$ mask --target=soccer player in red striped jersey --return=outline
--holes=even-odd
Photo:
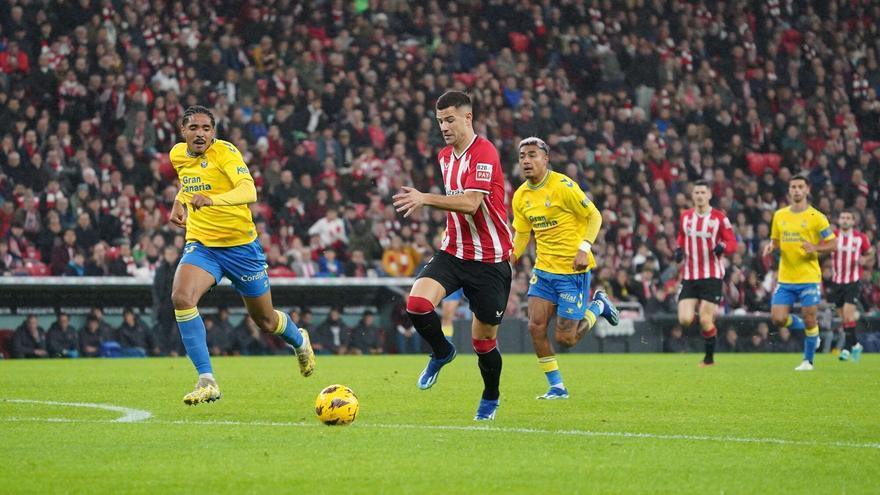
[[[851,211],[844,211],[839,214],[838,221],[838,228],[835,232],[838,239],[837,249],[832,254],[833,273],[830,300],[837,307],[842,323],[842,328],[841,332],[845,334],[845,345],[838,359],[845,361],[852,357],[853,361],[858,361],[861,355],[862,347],[857,338],[855,330],[858,318],[856,307],[859,295],[859,283],[862,273],[862,266],[870,262],[872,254],[872,248],[869,240],[865,234],[855,229],[855,214]]]
[[[691,195],[694,207],[683,212],[680,217],[675,256],[680,265],[682,284],[679,296],[678,309],[679,323],[685,328],[693,324],[698,309],[700,327],[705,345],[705,355],[700,367],[710,366],[714,364],[714,353],[717,331],[714,320],[716,311],[722,297],[722,280],[724,276],[724,269],[721,259],[723,255],[731,255],[736,249],[736,239],[730,222],[723,211],[710,207],[711,191],[708,182],[700,180],[693,184]]]
[[[439,97],[436,106],[436,115],[446,146],[438,154],[446,195],[424,193],[406,186],[393,197],[395,209],[406,217],[422,206],[429,206],[447,211],[447,229],[440,248],[418,276],[407,301],[407,311],[416,329],[432,349],[430,361],[418,379],[418,388],[425,390],[433,386],[442,367],[452,361],[456,355],[455,347],[445,338],[435,308],[445,296],[462,288],[473,312],[472,341],[485,387],[474,420],[494,420],[500,394],[499,389],[502,360],[496,341],[497,330],[506,307],[511,284],[511,267],[508,261],[512,251],[512,237],[507,222],[503,174],[497,150],[491,142],[474,132],[472,101],[465,93],[450,90]]]

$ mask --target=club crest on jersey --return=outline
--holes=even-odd
[[[476,165],[476,180],[486,181],[490,181],[492,176],[492,164],[478,163]]]
[[[202,160],[200,164],[201,168],[207,168],[208,166],[208,162],[206,160]]]

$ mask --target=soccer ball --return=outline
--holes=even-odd
[[[325,388],[318,394],[315,404],[315,411],[320,421],[327,425],[346,425],[352,423],[355,419],[359,410],[359,402],[357,397],[351,389],[343,385],[335,384]]]

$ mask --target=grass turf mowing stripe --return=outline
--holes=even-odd
[[[790,446],[812,446],[857,449],[880,449],[880,443],[838,442],[826,442],[773,438],[760,438],[678,434],[664,434],[629,432],[609,432],[582,430],[561,430],[503,427],[474,426],[436,425],[358,423],[358,428],[399,429],[503,433],[542,434],[552,435],[659,440],[673,440],[759,444]],[[322,425],[304,422],[245,421],[217,420],[151,420],[138,424],[159,425],[233,426],[282,427],[321,427]],[[90,423],[117,423],[121,420],[94,420],[62,418],[16,417],[0,418],[0,422]],[[50,403],[52,404],[71,405],[70,403]],[[26,401],[36,403],[42,401]]]

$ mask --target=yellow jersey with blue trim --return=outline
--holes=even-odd
[[[243,181],[254,181],[238,149],[231,143],[221,140],[215,140],[202,155],[193,155],[188,152],[186,143],[177,143],[170,152],[170,160],[179,177],[180,189],[176,199],[188,209],[186,224],[186,242],[196,241],[208,247],[228,247],[248,244],[257,238],[257,234],[250,210],[247,204],[230,206],[222,205],[203,207],[196,211],[189,207],[189,203],[194,193],[209,197],[230,191]]]
[[[564,174],[552,171],[548,171],[544,179],[537,186],[525,181],[514,194],[512,204],[514,216],[513,227],[518,233],[527,235],[531,230],[535,234],[537,256],[535,268],[549,273],[565,275],[583,273],[592,269],[596,263],[592,253],[588,252],[588,267],[582,270],[575,270],[573,266],[574,259],[582,243],[587,237],[589,222],[594,221],[601,223],[601,216],[595,206],[577,184]],[[594,226],[593,231],[598,232],[598,226]]]
[[[779,267],[778,282],[789,284],[822,283],[822,276],[818,253],[807,253],[804,249],[802,244],[806,241],[817,245],[820,241],[833,240],[836,236],[825,215],[810,205],[808,208],[800,212],[793,212],[790,207],[781,208],[774,213],[771,229],[771,239],[778,243],[781,253]]]

